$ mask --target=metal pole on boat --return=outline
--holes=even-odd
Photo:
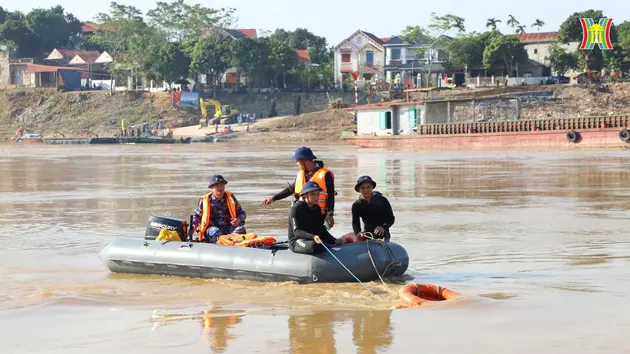
[[[342,266],[347,271],[367,290],[372,294],[374,295],[374,293],[349,270],[330,250],[322,241],[321,245],[330,253],[333,258],[339,262]]]

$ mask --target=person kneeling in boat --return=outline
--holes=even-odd
[[[198,242],[204,242],[215,243],[218,236],[230,234],[246,234],[245,223],[246,214],[237,200],[232,193],[225,190],[225,186],[228,182],[220,175],[215,175],[211,177],[208,187],[213,191],[200,198],[198,206],[193,215],[193,226],[191,230],[198,230]],[[190,237],[194,231],[190,231]]]
[[[326,251],[321,243],[332,244],[339,244],[344,242],[340,239],[337,239],[328,232],[324,225],[324,216],[318,203],[320,193],[322,189],[317,183],[313,181],[306,182],[300,192],[301,199],[294,203],[290,210],[290,214],[288,235],[290,248],[293,252],[307,254],[316,254]]]
[[[359,199],[354,202],[352,206],[352,226],[357,240],[363,240],[367,233],[371,233],[374,238],[383,239],[388,242],[391,236],[388,229],[394,224],[395,220],[392,208],[388,200],[380,192],[375,192],[376,182],[369,176],[361,176],[358,179],[354,190],[360,193]],[[364,221],[364,230],[362,233],[360,219]]]

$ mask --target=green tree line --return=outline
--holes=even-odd
[[[324,38],[317,36],[305,29],[299,28],[293,31],[278,29],[259,38],[234,38],[232,28],[235,21],[233,8],[214,9],[198,5],[190,5],[181,0],[169,2],[158,1],[154,8],[143,14],[138,8],[111,2],[109,12],[98,14],[95,19],[98,30],[92,35],[81,34],[81,21],[58,5],[49,9],[35,9],[26,15],[18,11],[10,12],[0,7],[0,43],[15,50],[20,57],[44,58],[53,48],[73,48],[106,51],[115,59],[108,69],[119,75],[131,75],[159,81],[173,82],[180,78],[204,76],[209,85],[216,86],[226,70],[236,66],[238,74],[247,76],[247,85],[251,87],[280,87],[285,84],[298,85],[309,82],[315,83],[332,81],[332,53]],[[298,61],[296,49],[308,50],[313,66],[303,66]]]
[[[537,32],[546,24],[538,18],[529,26],[525,25],[509,14],[505,22],[508,28],[505,34],[500,31],[499,26],[501,19],[489,18],[486,23],[487,31],[480,33],[476,32],[466,33],[463,18],[453,15],[437,16],[432,13],[432,20],[428,27],[408,26],[402,31],[401,37],[418,43],[434,43],[445,51],[448,55],[444,66],[447,71],[456,71],[485,68],[506,73],[512,73],[517,62],[522,63],[529,59],[524,46],[515,35],[527,33],[529,27]],[[551,47],[548,62],[553,70],[561,76],[571,70],[586,71],[606,70],[613,71],[621,70],[627,72],[630,68],[630,22],[627,21],[619,24],[613,24],[611,35],[613,50],[600,50],[597,46],[592,50],[569,49],[568,43],[581,42],[582,30],[579,19],[584,17],[597,20],[606,17],[601,10],[589,10],[573,13],[560,25],[558,37]],[[454,30],[457,32],[453,39],[440,42],[439,37]]]

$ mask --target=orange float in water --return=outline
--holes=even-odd
[[[404,306],[409,307],[419,306],[428,301],[438,301],[453,300],[460,296],[460,294],[439,286],[431,284],[409,283],[401,288],[399,291],[400,300]]]

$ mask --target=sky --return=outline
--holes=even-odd
[[[520,23],[529,26],[538,18],[546,23],[540,31],[556,31],[561,24],[571,13],[591,9],[601,9],[607,17],[613,17],[613,23],[620,23],[630,19],[630,0],[608,0],[600,2],[589,0],[552,1],[548,0],[529,0],[525,1],[469,0],[410,1],[356,0],[352,1],[332,0],[185,0],[190,4],[201,4],[211,8],[230,7],[236,8],[237,28],[253,28],[273,31],[276,27],[291,30],[300,27],[306,28],[316,35],[326,37],[329,45],[336,45],[359,29],[370,32],[379,37],[389,37],[400,33],[406,25],[416,25],[425,26],[429,24],[431,11],[441,15],[450,13],[465,18],[466,31],[485,31],[486,20],[491,17],[502,19],[498,29],[505,33],[512,33],[512,29],[506,25],[508,15],[513,14]],[[18,10],[26,12],[39,7],[47,8],[59,4],[83,21],[92,20],[97,13],[108,11],[110,0],[87,1],[83,0],[32,0],[20,2],[12,0],[0,0],[0,6],[11,11]],[[156,0],[117,0],[118,3],[135,6],[144,12],[154,7]],[[525,32],[536,32],[538,29],[528,27]]]

